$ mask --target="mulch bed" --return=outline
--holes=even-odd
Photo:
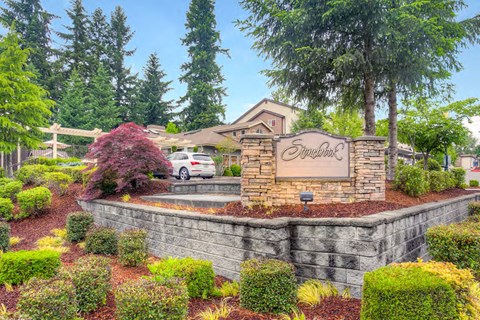
[[[11,235],[21,237],[22,241],[11,249],[12,251],[23,250],[31,250],[36,248],[36,241],[40,238],[51,234],[50,230],[57,228],[64,228],[68,213],[81,210],[75,200],[79,197],[82,191],[81,185],[75,184],[70,187],[68,192],[64,197],[53,196],[52,206],[41,215],[37,217],[32,217],[19,221],[10,221]],[[315,319],[320,320],[359,320],[361,301],[357,299],[330,298],[324,301],[318,306],[314,308],[299,306],[309,320]],[[112,287],[115,288],[129,279],[137,279],[150,273],[145,266],[129,268],[121,266],[115,257],[110,257],[112,270]],[[233,309],[228,319],[239,320],[254,320],[279,319],[279,316],[260,314],[240,308],[238,298],[228,299],[228,305]],[[100,320],[115,319],[115,306],[113,292],[107,296],[107,303],[95,311],[81,316],[87,320]],[[189,319],[198,319],[197,314],[209,308],[213,308],[221,303],[221,298],[207,300],[197,299],[191,299],[189,306]],[[19,297],[19,287],[15,286],[11,292],[7,291],[5,286],[0,285],[0,307],[3,303],[8,311],[14,311]],[[69,244],[69,252],[62,254],[63,265],[69,266],[80,257],[85,255],[84,251],[76,244]],[[162,182],[157,185],[152,194],[161,191],[165,192],[166,184]],[[217,276],[216,286],[229,279]],[[152,256],[149,261],[159,259]],[[131,194],[133,198],[140,194]],[[121,197],[113,198],[117,200]]]

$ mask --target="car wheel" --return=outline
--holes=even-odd
[[[190,178],[190,176],[187,168],[181,168],[179,172],[180,179],[183,180],[189,180]]]

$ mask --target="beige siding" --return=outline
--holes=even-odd
[[[252,118],[258,115],[262,110],[267,110],[279,114],[283,115],[285,117],[284,121],[284,125],[285,129],[283,133],[291,133],[291,126],[294,121],[298,118],[297,111],[295,109],[272,102],[273,101],[264,100],[262,103],[237,120],[236,123],[247,122],[253,120],[257,120]]]

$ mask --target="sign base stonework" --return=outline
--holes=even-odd
[[[331,135],[318,130],[311,130],[292,135],[277,136],[261,134],[250,134],[242,136],[242,161],[241,199],[244,206],[261,205],[272,206],[277,205],[300,204],[299,192],[310,191],[314,193],[314,203],[349,203],[359,201],[385,201],[385,174],[384,147],[385,139],[381,137],[370,136],[353,139]]]

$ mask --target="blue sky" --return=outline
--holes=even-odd
[[[92,12],[96,7],[100,6],[108,16],[118,4],[126,10],[130,27],[136,32],[131,44],[131,48],[136,48],[136,54],[127,60],[128,64],[132,66],[132,70],[141,74],[142,68],[150,53],[157,52],[168,79],[173,81],[172,86],[173,90],[169,94],[169,98],[176,99],[185,93],[185,86],[177,82],[180,75],[180,65],[187,60],[186,48],[181,45],[180,39],[185,33],[185,16],[190,0],[83,0],[88,12]],[[226,121],[231,122],[248,108],[265,97],[269,97],[271,90],[267,84],[268,79],[259,73],[262,69],[269,68],[269,63],[263,60],[251,47],[253,41],[238,30],[234,23],[235,20],[244,18],[247,14],[240,6],[238,0],[217,0],[216,9],[218,28],[221,33],[223,47],[229,49],[231,58],[220,57],[218,61],[223,67],[223,73],[225,77],[228,96],[224,99],[227,106]],[[462,99],[470,97],[480,97],[480,45],[463,51],[459,58],[465,69],[452,77],[452,81],[456,86],[456,99]],[[44,7],[61,18],[54,21],[54,30],[61,30],[62,26],[70,22],[66,17],[65,11],[70,5],[68,0],[43,0]],[[461,13],[460,18],[468,17],[480,12],[480,0],[465,0],[470,7]]]

